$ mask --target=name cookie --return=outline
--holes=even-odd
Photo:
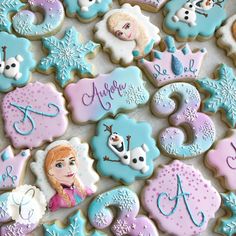
[[[93,79],[84,79],[80,80],[75,84],[70,84],[66,87],[65,91],[65,95],[69,102],[69,107],[72,112],[72,118],[74,122],[78,123],[82,123],[98,121],[105,116],[109,114],[115,115],[118,111],[123,110],[130,110],[134,109],[139,105],[146,104],[149,98],[149,92],[145,89],[141,71],[136,67],[132,66],[127,68],[118,68],[113,71],[109,74],[105,74],[99,75]]]
[[[142,14],[141,10],[139,6],[135,6],[133,7],[129,4],[123,4],[120,9],[115,9],[110,11],[106,14],[102,20],[95,25],[95,38],[100,42],[102,42],[104,50],[110,52],[111,60],[115,63],[120,63],[123,65],[127,65],[132,63],[134,59],[142,58],[143,57],[150,53],[153,47],[160,42],[159,29],[154,25],[150,22],[149,18]]]
[[[94,158],[97,159],[97,171],[103,176],[110,176],[116,180],[120,181],[126,184],[131,184],[137,179],[145,179],[152,175],[154,167],[152,162],[161,154],[156,146],[154,139],[151,136],[152,130],[149,124],[144,122],[137,122],[134,120],[129,118],[125,115],[120,115],[114,119],[106,119],[99,122],[97,128],[97,134],[91,139],[91,145],[93,150]]]
[[[154,219],[160,228],[162,230],[168,234],[177,236],[190,235],[198,235],[206,230],[208,222],[213,217],[220,206],[221,200],[220,196],[217,191],[208,180],[205,180],[200,172],[194,168],[179,161],[175,161],[170,164],[165,166],[159,170],[154,178],[149,181],[148,186],[145,187],[142,196],[142,201],[144,208],[148,211],[150,218]]]

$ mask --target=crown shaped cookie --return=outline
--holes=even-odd
[[[21,151],[20,153],[15,156],[11,147],[12,146],[9,146],[0,152],[0,190],[12,189],[17,187],[20,184],[22,177],[23,170],[30,156],[30,151],[29,149]]]
[[[176,48],[174,40],[170,35],[165,38],[165,43],[166,47],[165,51],[161,51],[153,50],[152,53],[152,60],[150,61],[143,59],[139,60],[139,65],[144,71],[148,77],[156,87],[160,87],[169,83],[181,81],[187,81],[197,79],[203,59],[207,52],[206,49],[201,49],[194,52],[191,50],[188,44],[179,49]]]

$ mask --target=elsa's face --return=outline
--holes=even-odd
[[[127,41],[131,41],[136,39],[137,31],[138,30],[135,21],[131,20],[121,20],[116,26],[114,29],[114,33],[116,37],[122,40]]]
[[[49,169],[49,174],[55,178],[58,182],[65,185],[70,186],[74,183],[74,180],[76,176],[78,169],[77,170],[76,160],[74,156],[69,156],[58,160],[53,163],[50,170]]]

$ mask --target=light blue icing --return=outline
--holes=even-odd
[[[183,199],[187,211],[190,217],[192,222],[198,227],[202,227],[205,222],[205,214],[201,211],[196,215],[201,215],[201,220],[199,223],[195,220],[190,208],[188,201],[188,197],[192,194],[184,191],[182,185],[179,175],[175,175],[177,176],[177,191],[176,196],[172,197],[170,197],[168,193],[164,192],[160,193],[157,199],[157,206],[161,213],[165,216],[170,216],[174,214],[178,208],[180,199]],[[174,206],[170,212],[168,213],[164,212],[164,211],[161,206],[162,200],[166,197],[169,201],[173,202],[173,201],[175,202]]]
[[[80,19],[86,21],[90,21],[97,17],[99,14],[99,16],[104,14],[108,11],[110,7],[108,7],[112,4],[112,0],[101,0],[101,2],[99,4],[98,2],[90,6],[88,11],[82,11],[80,6],[78,0],[64,0],[64,4],[66,8],[66,12],[69,17],[74,17],[75,15]]]
[[[147,45],[144,49],[144,54],[146,55],[150,53],[155,43],[156,42],[152,39]],[[132,51],[132,53],[134,57],[138,57],[140,54],[140,52],[136,50]]]
[[[7,222],[11,220],[11,216],[8,214],[7,207],[7,203],[9,195],[9,193],[4,193],[0,195],[0,223],[2,223]]]
[[[14,35],[3,32],[0,32],[0,64],[4,59],[4,54],[2,50],[2,47],[6,46],[6,60],[7,62],[9,58],[15,58],[19,55],[24,59],[20,64],[19,71],[22,75],[19,79],[11,78],[8,77],[4,75],[4,70],[0,75],[0,92],[7,92],[15,87],[21,87],[27,84],[27,83],[30,79],[30,72],[35,66],[35,62],[33,58],[32,54],[29,49],[31,47],[30,42],[29,40],[15,37]]]
[[[48,224],[43,224],[44,232],[44,236],[50,236],[54,235],[59,236],[105,236],[107,235],[103,233],[98,231],[94,231],[93,233],[89,233],[89,235],[86,231],[85,223],[86,223],[81,211],[77,211],[73,216],[69,217],[69,223],[67,227],[63,228],[62,228],[55,224],[55,223],[50,225]]]
[[[186,55],[190,52],[189,48],[188,47],[184,47],[182,50],[183,54]],[[201,51],[202,52],[205,52],[203,51],[202,50],[201,48]]]
[[[183,66],[181,62],[176,56],[172,55],[171,64],[172,71],[176,76],[181,75],[184,71],[184,70]]]
[[[209,93],[211,95],[202,103],[204,104],[203,109],[204,112],[208,112],[215,113],[218,111],[223,110],[225,114],[227,123],[233,128],[235,127],[236,123],[236,78],[234,74],[233,69],[225,64],[222,64],[217,70],[217,79],[204,78],[197,80],[197,82],[205,92]]]
[[[158,51],[155,50],[154,53],[154,57],[161,60],[162,58],[162,53]],[[142,59],[142,62],[144,62],[144,59]]]
[[[164,28],[176,35],[181,41],[186,41],[190,38],[194,38],[199,36],[203,38],[207,38],[213,36],[216,29],[220,26],[227,16],[224,8],[225,4],[228,0],[222,0],[221,7],[215,3],[214,7],[209,10],[202,10],[203,14],[196,13],[196,25],[190,25],[185,22],[180,20],[176,22],[172,19],[181,7],[182,8],[188,1],[186,0],[171,0],[166,4],[164,9],[165,13],[164,24]],[[193,0],[189,1],[193,3]],[[207,13],[207,18],[206,16]]]
[[[1,155],[2,162],[3,161],[5,161],[9,159],[10,157],[10,155],[7,149],[6,151],[4,151]]]
[[[167,47],[167,51],[171,53],[175,53],[176,49],[175,43],[173,37],[169,36],[168,36],[166,37],[165,38],[165,42]]]
[[[103,176],[108,176],[118,181],[122,181],[124,183],[128,185],[133,183],[137,179],[145,179],[151,176],[154,168],[153,161],[158,157],[160,153],[153,138],[151,137],[152,133],[152,128],[148,123],[144,122],[137,122],[127,116],[122,114],[123,115],[119,115],[114,119],[106,119],[99,122],[97,126],[97,134],[92,138],[91,142],[91,146],[94,153],[94,157],[97,161],[96,167],[98,172]],[[134,169],[127,165],[125,165],[120,162],[116,162],[104,161],[104,157],[106,156],[113,160],[119,160],[119,157],[109,148],[108,144],[109,132],[104,132],[104,124],[108,125],[108,126],[112,125],[112,130],[117,133],[124,138],[126,147],[127,147],[127,142],[126,138],[129,134],[131,136],[130,145],[130,150],[131,150],[144,144],[150,149],[146,154],[146,161],[149,168],[147,172],[143,173],[140,171]]]
[[[37,68],[41,71],[46,71],[52,68],[56,68],[56,79],[63,88],[71,79],[71,72],[74,71],[78,72],[82,76],[92,76],[92,65],[86,62],[85,57],[89,54],[94,53],[99,45],[91,41],[90,41],[85,44],[83,44],[77,40],[80,38],[78,33],[74,27],[73,27],[66,30],[64,37],[62,39],[58,39],[55,37],[43,38],[43,45],[49,52],[47,57],[43,57],[40,61]]]
[[[21,8],[25,6],[20,0],[1,0],[0,3],[0,31],[5,31],[10,32],[11,30],[11,25],[12,25],[10,16],[9,15],[9,14],[18,12]]]

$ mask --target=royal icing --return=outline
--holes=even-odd
[[[228,212],[230,212],[230,216],[228,213],[227,216],[222,219],[220,219],[220,221],[219,225],[217,225],[216,229],[217,233],[223,234],[223,235],[227,236],[231,236],[235,235],[236,231],[236,195],[232,192],[231,192],[227,194],[221,194],[223,203],[223,205],[227,211]]]
[[[106,236],[106,234],[104,234],[98,231],[90,232],[88,235],[85,225],[86,221],[81,211],[79,209],[75,214],[70,217],[69,218],[68,226],[62,228],[57,222],[53,224],[45,224],[43,225],[44,229],[44,236],[50,236],[54,235],[59,236]]]
[[[108,12],[104,17],[102,21],[98,22],[95,26],[95,38],[103,43],[104,49],[105,51],[109,51],[111,54],[111,58],[114,63],[120,63],[126,65],[132,63],[133,59],[141,58],[149,54],[152,49],[155,45],[159,43],[160,39],[159,33],[159,29],[150,22],[148,17],[142,14],[141,10],[139,6],[135,6],[133,7],[129,4],[125,4],[119,9],[115,9]]]
[[[227,20],[225,24],[216,32],[217,42],[217,43],[219,46],[227,51],[227,56],[231,57],[233,59],[235,66],[236,64],[236,14],[234,15],[233,15],[229,18]]]
[[[179,49],[176,48],[174,40],[171,36],[167,36],[165,39],[166,48],[164,52],[153,50],[152,55],[152,60],[150,61],[142,58],[139,62],[139,66],[143,69],[147,76],[156,87],[160,87],[171,82],[184,81],[184,80],[189,81],[196,79],[198,77],[199,73],[204,57],[207,53],[206,49],[203,49],[192,52],[188,44],[183,47]]]
[[[212,145],[215,139],[215,127],[213,122],[205,113],[198,112],[201,102],[200,95],[197,89],[193,86],[187,83],[172,83],[174,84],[167,85],[158,90],[153,97],[151,106],[154,114],[161,117],[165,117],[170,115],[169,121],[171,125],[176,127],[169,127],[161,131],[158,139],[161,149],[167,154],[173,157],[177,157],[183,159],[196,156],[201,154],[208,150]],[[179,98],[179,102],[178,109],[176,109],[177,106],[175,100],[173,100],[173,95]],[[180,129],[178,126],[188,127],[185,129]],[[186,141],[186,137],[190,140],[190,143]],[[185,136],[187,132],[191,136]],[[191,130],[191,133],[187,131]]]
[[[68,82],[72,79],[71,72],[74,71],[78,72],[82,76],[92,76],[92,66],[86,62],[85,57],[90,54],[95,52],[95,51],[99,46],[99,44],[95,44],[94,42],[90,41],[85,44],[83,44],[77,40],[80,38],[78,33],[74,27],[73,27],[66,30],[64,37],[62,39],[58,39],[55,37],[43,38],[43,47],[48,50],[48,56],[41,59],[38,65],[38,69],[43,72],[47,72],[50,73],[52,69],[56,71],[56,79],[59,84],[63,87],[68,84]]]
[[[64,100],[61,93],[58,92],[55,87],[50,84],[43,84],[39,82],[31,83],[22,88],[18,88],[4,96],[1,107],[2,107],[2,112],[4,123],[5,131],[7,135],[11,140],[12,143],[15,148],[29,147],[28,148],[38,147],[47,141],[52,141],[52,139],[63,135],[66,130],[68,122],[67,116],[67,112],[64,107]]]
[[[58,0],[28,0],[28,6],[30,10],[23,10],[18,12],[13,18],[13,27],[16,32],[20,35],[31,39],[32,40],[40,39],[45,36],[56,34],[59,30],[63,22],[64,18],[64,11],[63,4]],[[38,24],[37,23],[37,17],[35,13],[41,12],[43,16],[43,22]]]
[[[206,112],[215,113],[219,110],[223,110],[226,122],[230,127],[234,128],[236,123],[236,79],[232,68],[231,68],[225,64],[219,66],[216,72],[216,78],[218,79],[213,80],[209,78],[205,78],[197,80],[197,82],[202,90],[203,90],[210,95],[208,98],[203,101],[204,106],[203,107],[203,111]]]
[[[21,87],[27,84],[30,78],[30,72],[35,66],[35,62],[33,58],[32,54],[30,50],[30,42],[27,40],[22,38],[18,38],[13,35],[4,32],[0,32],[0,40],[1,38],[0,45],[0,92],[7,92],[15,87]]]
[[[37,179],[36,185],[37,184],[46,196],[50,211],[55,211],[61,208],[73,207],[79,204],[87,197],[96,192],[97,188],[95,184],[99,178],[92,166],[94,161],[88,155],[89,148],[87,143],[81,143],[80,138],[73,138],[69,141],[63,140],[56,141],[52,143],[44,150],[37,151],[35,155],[35,162],[31,163],[31,168]]]
[[[145,187],[142,196],[143,205],[150,215],[150,218],[154,219],[160,228],[161,229],[171,235],[182,236],[197,235],[204,231],[207,227],[208,221],[213,218],[217,210],[219,209],[221,201],[220,196],[217,191],[208,180],[205,180],[200,172],[194,168],[179,161],[175,161],[170,164],[165,166],[159,170],[156,176],[150,180],[148,186]]]
[[[1,194],[0,197],[0,223],[9,222],[11,219],[11,217],[8,212],[7,205],[7,201],[10,193],[8,192]]]
[[[79,123],[83,123],[91,121],[97,121],[109,114],[116,114],[120,110],[131,110],[142,104],[146,104],[149,98],[149,92],[145,89],[141,71],[136,67],[132,66],[127,68],[118,68],[113,71],[109,74],[105,74],[99,75],[93,79],[84,79],[80,80],[75,84],[70,84],[66,87],[65,91],[65,95],[69,102],[69,107],[72,111],[72,118],[74,122]]]
[[[164,10],[165,17],[164,22],[164,29],[168,32],[174,34],[179,40],[183,41],[192,40],[196,38],[207,39],[213,36],[216,29],[220,26],[227,16],[224,8],[227,0],[172,0],[166,4]]]
[[[73,17],[75,16],[82,20],[87,22],[92,20],[98,16],[98,15],[102,15],[106,13],[109,9],[110,5],[112,4],[112,0],[64,0],[64,3],[66,8],[66,12],[68,16]]]
[[[116,180],[124,182],[126,184],[130,184],[136,180],[134,179],[145,179],[152,175],[154,166],[153,165],[153,161],[158,157],[160,153],[156,145],[154,140],[151,136],[152,130],[149,124],[144,122],[137,122],[125,115],[120,115],[113,119],[106,119],[99,122],[97,128],[97,134],[91,139],[91,144],[94,156],[97,160],[97,171],[103,176],[110,176]]]
[[[22,178],[23,173],[24,175],[24,170],[27,162],[30,156],[30,150],[25,150],[21,151],[18,155],[15,156],[11,147],[12,146],[9,146],[0,152],[0,190],[12,189],[16,187],[21,184]]]
[[[152,221],[147,217],[143,215],[138,215],[140,207],[138,196],[132,191],[126,187],[118,187],[114,189],[99,195],[93,200],[89,207],[88,211],[88,215],[90,222],[95,228],[102,229],[106,228],[111,225],[111,230],[115,236],[119,236],[128,235],[132,236],[143,235],[147,235],[158,236],[157,230]],[[114,220],[112,219],[115,217],[109,207],[114,207],[119,210]]]

